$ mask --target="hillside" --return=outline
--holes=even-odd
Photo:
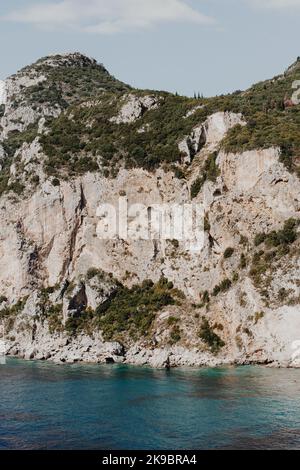
[[[187,98],[160,91],[134,89],[111,76],[105,67],[79,53],[45,57],[7,79],[0,89],[0,221],[2,229],[0,239],[0,322],[5,332],[8,354],[28,358],[49,359],[61,362],[87,361],[94,362],[114,361],[165,366],[255,362],[297,366],[293,354],[293,342],[300,339],[299,231],[300,191],[300,105],[293,101],[293,83],[300,79],[300,58],[280,76],[253,86],[247,90],[210,98]],[[164,240],[98,239],[99,205],[105,203],[117,205],[120,196],[127,198],[129,204],[188,204],[192,201],[204,206],[205,220],[204,248],[199,252],[188,251],[184,241],[172,238]],[[137,223],[138,216],[132,216],[131,224]]]

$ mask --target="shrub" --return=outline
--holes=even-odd
[[[236,103],[237,109],[245,115],[247,122],[247,126],[237,126],[229,131],[223,143],[225,150],[231,152],[238,152],[262,148],[268,148],[276,146],[281,149],[281,160],[288,170],[297,172],[298,168],[297,159],[300,147],[299,125],[300,119],[299,107],[295,107],[285,110],[284,101],[285,96],[291,96],[292,92],[292,85],[293,81],[297,80],[299,72],[299,63],[294,68],[289,70],[285,75],[266,82],[262,82],[254,86],[244,94],[236,97],[232,96],[228,99],[231,103],[230,107],[234,106],[234,100]]]
[[[283,301],[287,298],[288,294],[288,292],[285,288],[281,288],[278,293],[278,297],[279,301]]]
[[[39,176],[37,175],[33,175],[31,179],[31,183],[35,186],[39,184],[40,180]]]
[[[211,228],[211,227],[208,215],[205,215],[204,222],[204,230],[205,232],[209,232]]]
[[[247,259],[244,253],[242,253],[240,259],[240,267],[241,269],[245,269],[247,266]]]
[[[263,243],[264,243],[267,237],[268,236],[264,233],[261,233],[256,235],[254,241],[254,245],[257,247],[261,245]]]
[[[55,187],[56,187],[60,186],[60,182],[58,178],[54,178],[52,181],[52,185]]]
[[[224,258],[227,259],[231,258],[234,253],[234,249],[230,247],[226,248],[226,249],[224,253]]]
[[[206,289],[206,292],[205,290],[202,296],[202,301],[204,304],[208,304],[210,302],[210,298],[209,293]]]
[[[179,319],[173,316],[172,316],[168,318],[167,323],[167,324],[169,327],[175,325],[179,322]]]
[[[214,332],[208,321],[204,316],[202,319],[202,323],[201,328],[199,332],[199,336],[209,347],[212,353],[217,354],[220,350],[222,348],[225,346],[225,342]]]
[[[22,194],[25,189],[25,186],[19,181],[17,180],[8,185],[7,190],[13,192],[19,196]]]
[[[191,195],[192,199],[196,198],[200,192],[205,182],[205,181],[204,177],[198,177],[193,183],[191,189]]]
[[[28,299],[28,297],[25,297],[21,299],[13,305],[8,307],[6,307],[1,310],[0,311],[0,319],[3,319],[11,317],[14,318],[20,313],[21,313],[25,306]]]
[[[215,182],[220,173],[220,171],[216,163],[216,160],[219,153],[215,152],[211,154],[206,160],[202,169],[202,174],[195,181],[192,185],[191,190],[191,197],[194,199],[198,195],[206,181],[210,181]]]
[[[299,221],[291,218],[286,221],[283,228],[277,232],[273,231],[268,234],[263,233],[256,235],[254,242],[255,246],[260,246],[263,242],[270,246],[276,247],[293,244],[296,240],[298,235],[297,232],[297,228],[299,224]]]
[[[220,293],[222,293],[228,291],[232,285],[232,281],[229,279],[224,279],[220,284],[214,287],[213,291],[213,295],[216,296]]]
[[[264,312],[256,312],[255,315],[255,324],[257,324],[260,320],[264,318]]]
[[[96,268],[93,267],[91,268],[87,271],[87,275],[86,275],[88,280],[90,280],[97,276],[99,273],[100,275],[100,270]]]
[[[8,301],[7,297],[3,296],[0,296],[0,306],[3,302],[4,303]]]
[[[149,332],[157,312],[166,306],[175,304],[177,295],[177,291],[173,289],[173,284],[164,278],[161,278],[159,282],[155,285],[151,280],[144,281],[141,285],[137,285],[130,289],[123,286],[118,289],[106,302],[97,308],[96,313],[98,320],[98,324],[104,335],[105,339],[110,340],[127,331],[131,337],[137,337],[146,336]]]
[[[68,319],[65,324],[65,329],[67,333],[71,336],[77,336],[79,332],[83,331],[87,334],[91,335],[93,331],[93,325],[94,313],[91,309],[86,309],[85,311],[81,313],[81,315],[68,318]]]
[[[63,307],[61,303],[57,305],[52,305],[48,308],[47,313],[48,322],[49,330],[50,334],[54,334],[56,332],[62,332],[63,330],[63,322],[62,324],[63,319],[63,315],[62,311]]]
[[[181,339],[181,331],[179,326],[177,325],[175,325],[172,330],[170,336],[171,344],[175,344],[179,342]]]

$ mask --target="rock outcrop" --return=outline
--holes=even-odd
[[[6,101],[6,86],[5,81],[0,80],[0,105],[5,105]]]
[[[220,143],[230,129],[238,125],[246,125],[245,121],[242,119],[242,115],[228,112],[218,112],[208,117],[208,119],[202,124],[195,127],[190,135],[184,138],[178,145],[180,151],[184,157],[183,159],[185,163],[190,164],[195,156],[199,153],[202,147],[206,146],[210,146],[212,151],[217,148]],[[188,115],[188,117],[194,113]]]
[[[124,103],[122,105],[118,115],[110,119],[111,122],[118,124],[127,124],[132,123],[142,117],[144,113],[152,109],[156,109],[159,105],[159,100],[154,96],[144,96],[126,95],[123,99]]]
[[[52,360],[59,363],[84,361],[104,363],[119,362],[156,367],[195,366],[229,364],[268,363],[280,366],[298,366],[297,346],[300,339],[299,231],[300,179],[283,164],[279,147],[228,152],[222,147],[223,139],[237,126],[246,127],[246,117],[236,112],[214,112],[194,126],[198,113],[204,112],[205,105],[192,106],[182,117],[185,127],[192,118],[189,136],[176,139],[174,148],[179,147],[182,160],[168,166],[160,165],[150,169],[122,164],[113,177],[107,174],[98,155],[99,170],[81,171],[71,176],[55,173],[55,168],[49,168],[49,147],[43,145],[43,135],[54,132],[46,118],[55,123],[65,112],[58,103],[47,104],[36,109],[29,104],[32,90],[47,83],[50,78],[34,66],[5,81],[6,96],[0,89],[0,102],[6,106],[1,120],[0,181],[4,188],[0,196],[0,325],[3,329],[7,354],[29,359]],[[131,236],[141,221],[141,207],[146,207],[149,224],[153,205],[189,205],[192,201],[204,208],[205,223],[204,244],[202,251],[188,251],[185,241],[174,237],[149,239]],[[126,132],[134,132],[130,126],[139,120],[152,138],[145,116],[163,106],[163,100],[156,94],[133,95],[126,90],[119,98],[115,114],[107,116],[108,126],[126,126]],[[129,207],[127,236],[99,237],[99,224],[103,224],[103,204],[119,209],[120,197]],[[76,54],[43,59],[42,64],[55,69],[63,66],[96,67],[94,60]],[[112,98],[79,99],[79,110],[87,110],[96,129],[99,107]],[[193,195],[193,185],[213,151],[216,155],[213,179],[207,168],[197,192]],[[21,141],[17,147],[11,136],[22,135],[32,123],[39,128],[31,141]],[[87,158],[96,150],[84,143],[78,151]],[[145,140],[138,140],[140,147],[133,143],[129,151],[140,156]],[[104,152],[120,143],[109,141],[100,148]],[[135,129],[138,139],[146,139],[145,133]],[[68,161],[72,150],[67,150],[63,157]],[[101,138],[104,127],[100,128],[95,140]],[[73,124],[75,113],[68,117]],[[162,278],[166,283],[158,284]]]

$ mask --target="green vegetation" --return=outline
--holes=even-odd
[[[178,142],[191,133],[193,128],[206,120],[208,116],[218,111],[230,111],[243,114],[247,122],[246,126],[237,126],[229,131],[222,144],[223,149],[232,152],[277,146],[281,148],[281,159],[289,171],[299,171],[300,134],[300,106],[286,105],[293,92],[292,83],[300,77],[300,60],[282,76],[255,85],[245,92],[237,92],[212,98],[186,98],[164,92],[148,91],[136,91],[112,77],[103,66],[82,57],[80,64],[64,66],[62,56],[56,56],[60,67],[50,67],[43,58],[30,68],[45,75],[47,80],[25,90],[21,95],[21,99],[41,112],[44,105],[58,105],[66,111],[59,117],[48,122],[50,129],[49,134],[40,138],[47,157],[46,169],[48,174],[57,178],[74,176],[88,172],[102,171],[104,175],[114,177],[122,166],[128,168],[141,167],[151,171],[161,166],[173,170],[177,178],[184,178],[185,174],[178,164],[182,163],[182,156],[179,151]],[[129,91],[137,96],[154,95],[159,101],[159,106],[144,113],[140,119],[130,124],[116,124],[109,119],[116,116],[122,104],[122,99]],[[195,199],[206,181],[216,181],[219,171],[216,162],[217,153],[213,153],[200,167],[198,176],[191,189],[191,195]],[[11,154],[19,143],[11,141]],[[4,181],[0,182],[0,187],[7,184],[3,175]],[[195,112],[184,118],[194,108]],[[20,134],[19,140],[26,138]],[[83,102],[93,100],[88,104]]]
[[[40,59],[37,63],[22,70],[34,70],[38,73],[47,77],[47,80],[26,89],[22,95],[29,104],[38,107],[44,105],[59,106],[65,109],[70,105],[86,99],[94,98],[104,91],[119,92],[123,92],[130,89],[130,87],[119,81],[109,74],[103,65],[99,64],[81,56],[78,63],[63,65],[64,58],[58,55],[50,59],[58,61],[59,66],[53,67],[44,62],[46,58]]]
[[[229,279],[224,279],[220,284],[214,287],[213,292],[213,296],[217,296],[219,293],[223,293],[229,290],[232,285],[232,281]]]
[[[277,77],[271,80],[257,84],[244,93],[239,96],[239,109],[245,117],[248,124],[245,126],[238,126],[234,128],[229,132],[224,141],[224,149],[229,152],[236,152],[276,146],[280,147],[282,151],[281,160],[290,171],[295,171],[299,174],[299,164],[298,160],[300,148],[300,135],[299,131],[300,121],[300,106],[285,105],[285,100],[290,98],[294,91],[292,85],[295,80],[299,80],[300,76],[300,58],[283,76]],[[237,103],[231,107],[232,110]]]
[[[38,128],[37,124],[30,124],[24,132],[14,131],[10,132],[6,140],[2,143],[4,150],[9,158],[13,157],[17,149],[19,149],[25,142],[31,144],[38,134]]]
[[[94,278],[98,275],[100,274],[100,273],[99,269],[93,267],[91,268],[87,271],[87,275],[86,276],[88,280],[90,280]]]
[[[50,305],[47,309],[47,317],[49,328],[49,332],[52,334],[60,332],[62,332],[64,328],[63,327],[63,317],[62,308],[63,308],[62,304],[57,304],[55,305]]]
[[[255,319],[254,317],[255,323],[256,324],[261,320],[263,319],[265,314],[263,313],[265,312],[256,312],[255,315]]]
[[[170,344],[173,345],[177,343],[181,340],[182,336],[182,333],[180,328],[179,325],[174,325],[170,334]]]
[[[28,299],[28,297],[26,297],[24,298],[19,300],[18,302],[11,306],[3,308],[4,309],[0,310],[0,319],[3,319],[11,317],[15,318],[18,314],[22,312]]]
[[[73,177],[88,172],[102,172],[105,177],[115,177],[121,167],[131,168],[140,167],[151,171],[161,166],[174,172],[176,178],[185,178],[185,170],[182,166],[182,157],[177,144],[192,132],[193,128],[206,120],[208,116],[218,111],[229,111],[243,114],[248,125],[235,127],[229,131],[221,146],[227,153],[277,146],[281,149],[281,160],[289,171],[300,174],[300,106],[293,106],[289,100],[293,92],[292,83],[300,78],[300,59],[284,75],[255,85],[246,91],[210,98],[188,98],[164,92],[134,90],[111,76],[103,66],[82,56],[67,65],[64,57],[58,55],[50,60],[56,60],[59,66],[53,68],[43,59],[23,70],[33,70],[45,76],[46,80],[22,91],[16,99],[15,105],[29,105],[41,115],[45,106],[56,108],[57,105],[65,111],[56,119],[48,118],[49,134],[41,136],[41,144],[48,158],[45,164],[47,173],[54,178],[52,182],[57,187],[61,178]],[[140,119],[130,124],[118,124],[110,121],[119,111],[127,92],[140,96],[153,95],[160,101],[157,109],[145,111]],[[12,187],[8,188],[9,168],[16,151],[23,143],[32,141],[37,134],[37,126],[33,123],[24,133],[12,132],[4,143],[6,154],[5,166],[0,176],[0,194],[10,189],[20,194],[24,188],[16,181]],[[199,165],[199,174],[191,189],[191,197],[196,198],[206,181],[215,182],[219,174],[215,152]],[[1,105],[0,115],[5,111]],[[196,112],[188,114],[192,109]]]
[[[8,301],[7,297],[3,296],[0,296],[0,305],[3,304],[3,303]]]
[[[50,299],[50,295],[54,293],[57,290],[58,286],[55,286],[42,289],[40,293],[40,299],[39,306],[41,313],[40,317],[42,321],[47,320],[48,322],[49,332],[52,334],[63,331],[63,315],[62,311],[63,307],[62,304],[54,304]]]
[[[95,313],[92,309],[87,309],[80,315],[68,318],[65,325],[65,329],[67,333],[71,336],[75,336],[79,333],[83,331],[88,334],[92,335],[94,328],[94,323]]]
[[[173,316],[172,316],[168,318],[167,323],[168,327],[174,326],[175,325],[179,322],[179,318],[177,318]]]
[[[225,346],[225,342],[215,333],[208,320],[204,317],[202,319],[202,323],[201,328],[199,332],[199,336],[209,347],[212,353],[215,354],[219,353],[221,349]]]
[[[98,324],[104,335],[107,340],[111,340],[120,334],[127,332],[131,338],[134,338],[148,335],[155,317],[155,313],[166,306],[175,304],[177,293],[172,284],[168,282],[165,278],[162,278],[156,285],[151,281],[146,281],[139,285],[135,286],[131,289],[124,287],[120,288],[108,301],[98,307],[96,311],[98,318]]]
[[[270,282],[270,278],[267,274],[272,272],[275,268],[276,264],[284,257],[291,253],[290,247],[295,243],[298,237],[297,228],[299,225],[299,220],[289,219],[284,224],[284,228],[278,231],[273,231],[267,234],[265,233],[258,234],[255,238],[254,245],[258,247],[264,244],[263,249],[260,250],[254,253],[251,267],[250,274],[256,286],[260,287],[265,296],[268,297],[268,283]]]
[[[55,67],[49,65],[45,62],[45,58],[30,66],[24,68],[21,72],[34,72],[46,76],[45,80],[36,85],[22,89],[22,92],[15,97],[14,107],[23,106],[29,106],[36,111],[37,115],[44,116],[43,107],[67,109],[71,105],[80,103],[84,100],[92,99],[96,99],[107,93],[124,93],[132,88],[112,77],[104,67],[104,66],[82,56],[79,58],[79,62],[73,64],[64,65],[65,58],[58,55],[50,59],[58,61],[59,66]],[[31,142],[37,135],[37,123],[31,125],[23,132],[15,131],[11,132],[7,139],[2,143],[7,156],[5,160],[5,167],[0,176],[0,195],[7,190],[13,190],[20,193],[21,189],[19,186],[8,188],[8,180],[9,168],[16,151],[21,147],[24,142]],[[74,169],[73,174],[85,172],[87,167],[92,171],[98,171],[98,165],[94,162],[91,163],[89,157],[84,157],[70,162],[69,166],[74,165]],[[5,111],[5,106],[1,105],[0,110],[0,119]],[[56,120],[53,118],[47,118],[47,124]],[[53,169],[51,174],[58,173]],[[71,136],[72,141],[77,134]],[[65,154],[60,158],[65,158]]]
[[[13,329],[15,322],[16,318],[23,310],[25,306],[28,299],[28,296],[21,299],[16,303],[13,305],[5,307],[1,309],[0,310],[0,320],[5,322],[4,323],[6,332],[7,332]],[[5,301],[4,299],[2,303]]]
[[[130,289],[118,283],[107,300],[98,306],[97,310],[86,309],[79,313],[68,319],[65,326],[67,332],[72,336],[77,335],[81,330],[91,335],[95,330],[101,330],[106,340],[125,338],[137,339],[141,337],[146,337],[150,332],[156,313],[166,306],[175,304],[182,296],[167,279],[161,278],[159,282],[155,284],[149,280],[144,281],[141,285],[134,286]],[[87,277],[91,279],[99,275],[99,271],[93,268],[89,270]],[[177,327],[177,320],[171,317],[169,326]]]
[[[240,268],[242,269],[246,269],[247,265],[247,259],[245,254],[243,252],[240,257]]]
[[[215,182],[220,173],[220,171],[216,163],[216,161],[218,154],[216,151],[209,156],[205,162],[201,171],[201,176],[198,177],[193,184],[191,190],[191,197],[193,198],[197,197],[203,186],[206,181],[210,181]]]
[[[283,229],[278,231],[279,232],[273,231],[268,234],[261,233],[256,236],[254,242],[255,246],[259,246],[263,243],[270,247],[276,247],[293,244],[296,240],[298,235],[297,230],[298,225],[299,227],[300,221],[291,218],[285,222]]]
[[[224,259],[228,259],[232,257],[234,253],[234,249],[230,247],[226,248],[226,249],[224,253]]]
[[[265,253],[262,249],[261,251],[255,253],[253,257],[251,271],[250,269],[250,274],[256,286],[259,287],[261,284],[261,277],[267,272],[270,267],[270,265],[267,261],[265,257]]]
[[[205,232],[209,232],[211,229],[210,221],[209,220],[209,216],[206,214],[204,218],[204,230]]]
[[[22,184],[16,179],[12,184],[9,184],[10,172],[10,168],[14,156],[16,151],[25,143],[31,143],[37,136],[37,126],[33,124],[28,126],[27,130],[21,133],[17,131],[11,132],[6,140],[2,143],[4,150],[6,154],[6,157],[2,163],[3,167],[0,173],[0,196],[5,192],[9,191],[13,191],[19,195],[23,192],[24,188]]]
[[[210,301],[210,296],[208,291],[207,290],[205,291],[204,292],[202,296],[202,301],[204,304],[208,304]]]
[[[152,92],[160,101],[158,108],[145,112],[142,118],[130,124],[117,124],[109,120],[118,113],[123,93],[104,93],[100,102],[91,107],[80,106],[72,107],[52,123],[49,135],[43,137],[42,141],[45,152],[49,157],[48,170],[70,171],[96,171],[95,162],[100,159],[104,169],[112,174],[123,164],[128,168],[141,167],[151,171],[164,163],[172,169],[175,163],[181,162],[181,155],[178,148],[179,139],[190,133],[192,127],[206,118],[208,114],[202,110],[198,111],[188,119],[183,119],[184,115],[199,101],[163,93]],[[143,96],[147,92],[135,91],[134,95]],[[85,154],[85,159],[82,165],[78,164]],[[144,132],[140,132],[141,127],[147,130]],[[181,172],[180,177],[184,176]]]
[[[58,178],[53,178],[52,183],[53,186],[56,187],[60,186],[60,182]]]

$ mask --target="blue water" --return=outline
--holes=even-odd
[[[223,368],[213,369],[161,371],[123,366],[96,366],[70,365],[60,366],[47,363],[26,362],[10,359],[6,365],[0,365],[0,449],[175,449],[246,449],[300,449],[300,370],[280,370],[261,367]]]

